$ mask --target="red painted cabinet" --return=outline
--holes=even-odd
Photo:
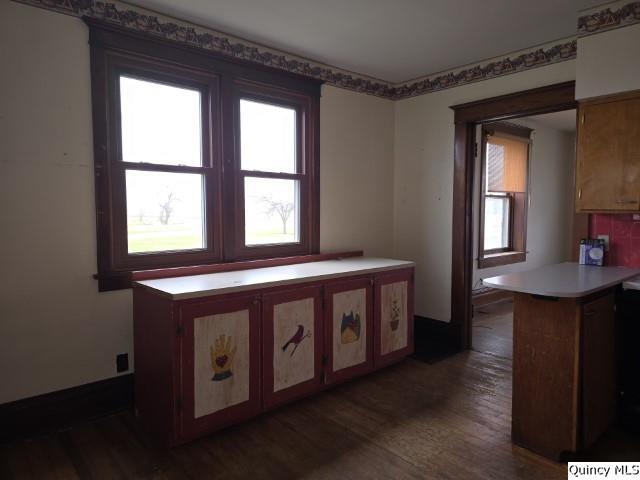
[[[255,288],[248,292],[177,298],[142,284],[134,284],[134,344],[136,359],[135,387],[136,413],[143,429],[149,433],[151,439],[166,446],[177,445],[256,415],[269,409],[318,392],[332,384],[349,379],[402,359],[413,351],[413,268],[402,269],[268,288]]]
[[[414,301],[413,296],[413,269],[377,275],[375,279],[374,332],[374,366],[378,368],[396,362],[413,353]]]
[[[180,438],[187,440],[222,427],[252,417],[260,411],[260,301],[258,296],[253,295],[221,300],[215,300],[185,305],[180,308],[179,328],[182,332],[180,346],[180,376],[179,395],[180,401],[179,418]]]
[[[341,381],[370,371],[373,367],[373,277],[368,277],[329,282],[325,287],[325,301],[324,324],[326,359],[325,382],[330,383]]]
[[[265,294],[262,298],[263,333],[262,338],[263,377],[262,387],[264,408],[269,408],[318,391],[322,388],[323,337],[322,322],[322,286],[311,286],[305,288]]]

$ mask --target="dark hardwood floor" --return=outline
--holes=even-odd
[[[472,323],[473,330],[472,335],[472,349],[476,351],[493,355],[505,358],[512,359],[513,353],[513,302],[510,300],[506,300],[475,308]]]
[[[411,359],[363,378],[175,449],[162,451],[149,447],[137,427],[132,412],[121,413],[50,435],[0,446],[0,479],[113,479],[128,478],[151,479],[287,479],[291,478],[346,479],[565,479],[567,466],[549,461],[510,444],[511,361],[469,350],[430,364]]]

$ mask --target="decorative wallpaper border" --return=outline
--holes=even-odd
[[[590,35],[635,24],[640,23],[640,1],[635,1],[629,3],[623,4],[619,2],[606,8],[598,7],[600,10],[595,9],[585,11],[578,19],[578,36],[581,37]]]
[[[569,39],[558,44],[546,46],[516,54],[513,58],[509,57],[491,60],[485,63],[478,64],[455,71],[449,71],[438,75],[426,77],[403,84],[395,85],[393,99],[400,99],[434,92],[507,75],[576,58],[577,50],[577,39]]]
[[[517,52],[517,56],[495,59],[471,66],[396,84],[376,79],[312,61],[260,45],[213,30],[170,17],[156,14],[147,10],[118,1],[86,0],[13,0],[18,2],[78,17],[85,16],[104,21],[132,30],[232,57],[321,80],[331,85],[384,98],[396,100],[430,93],[515,73],[576,58],[577,42],[574,38],[561,43]]]

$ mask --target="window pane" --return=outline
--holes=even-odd
[[[240,104],[241,139],[241,169],[247,170],[292,173],[296,173],[296,130],[295,123],[296,113],[294,109],[241,99]]]
[[[486,185],[485,187],[487,192],[500,192],[504,190],[501,187],[504,182],[505,167],[504,163],[504,146],[488,142],[486,145]]]
[[[198,174],[155,172],[127,170],[126,175],[128,252],[133,253],[201,249],[206,247],[204,231],[203,175]]]
[[[122,145],[122,160],[129,162],[142,162],[175,165],[202,166],[201,146],[202,142],[201,127],[200,91],[120,76],[120,94]]]
[[[299,180],[255,178],[247,177],[245,181],[245,245],[252,245],[294,243],[299,241]]]
[[[510,203],[508,197],[485,197],[485,204],[484,245],[484,249],[489,250],[503,248],[508,248],[509,244],[509,211]]]

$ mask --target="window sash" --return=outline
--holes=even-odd
[[[512,195],[508,194],[503,195],[485,194],[483,200],[485,202],[484,217],[483,219],[484,225],[483,233],[486,237],[486,224],[487,220],[486,209],[486,200],[490,198],[503,199],[507,200],[507,209],[506,218],[503,218],[503,222],[506,222],[507,234],[507,245],[503,247],[487,249],[483,248],[483,253],[487,255],[506,252],[513,250],[513,227],[514,203]],[[484,238],[483,243],[484,245]]]
[[[309,170],[313,168],[311,160],[315,153],[311,151],[312,143],[310,139],[314,133],[311,129],[310,114],[312,107],[308,96],[287,92],[280,89],[248,82],[236,82],[233,100],[234,128],[239,134],[234,137],[233,168],[225,170],[225,185],[233,185],[234,194],[227,192],[226,197],[233,197],[236,215],[227,215],[224,225],[233,225],[234,242],[227,242],[225,237],[225,257],[243,260],[262,258],[269,255],[278,256],[298,255],[310,253],[310,248],[318,249],[312,245],[314,210],[311,205],[314,193]],[[286,173],[255,170],[242,170],[241,165],[241,149],[240,102],[243,99],[295,110],[296,166],[296,173]],[[299,198],[298,241],[289,243],[259,244],[247,245],[245,227],[246,216],[245,199],[245,177],[299,180]]]

